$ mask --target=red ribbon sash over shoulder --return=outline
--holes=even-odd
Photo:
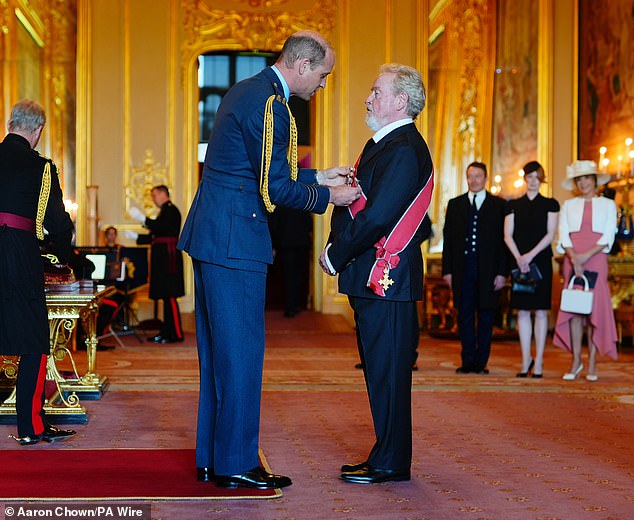
[[[385,296],[385,292],[394,282],[389,277],[390,270],[396,268],[400,260],[399,254],[407,247],[425,216],[430,206],[434,183],[434,174],[433,170],[426,184],[419,192],[387,237],[382,237],[374,246],[376,250],[376,259],[368,278],[367,285],[376,295]],[[367,201],[366,195],[362,192],[360,198],[349,205],[348,209],[353,220],[357,213],[365,208]],[[360,156],[355,166],[355,175],[352,185],[357,186],[356,173],[356,167],[359,163]]]

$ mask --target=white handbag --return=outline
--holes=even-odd
[[[583,275],[579,276],[584,282],[584,290],[573,289],[574,281],[577,277],[573,275],[570,280],[568,287],[563,289],[561,298],[560,309],[567,312],[578,314],[589,314],[592,312],[593,296],[593,292],[589,290],[589,283],[587,278]]]

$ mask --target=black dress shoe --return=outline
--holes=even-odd
[[[462,367],[458,367],[455,372],[461,374],[465,374],[473,372],[473,371],[470,367],[464,366],[460,366]]]
[[[75,435],[76,431],[71,429],[67,430],[59,429],[53,426],[47,425],[42,435],[43,440],[50,443],[65,439]]]
[[[206,467],[196,467],[197,475],[197,480],[203,482],[211,482],[215,481],[215,476],[212,468]]]
[[[8,437],[13,439],[21,445],[30,445],[37,444],[41,439],[42,441],[42,435],[34,435],[19,437],[17,437],[13,435],[8,435]]]
[[[367,466],[364,468],[350,472],[342,472],[340,478],[346,482],[362,484],[369,484],[393,481],[410,481],[410,471],[408,470],[403,471],[374,468]]]
[[[148,338],[148,342],[150,342],[160,344],[165,344],[170,343],[173,341],[171,339],[158,334],[158,335],[151,337]]]
[[[413,363],[412,368],[413,371],[418,371],[418,367],[417,363]]]
[[[488,368],[482,367],[478,367],[474,369],[473,368],[472,372],[478,374],[483,374],[485,375],[490,373]]]
[[[220,475],[216,475],[216,486],[226,488],[235,488],[242,487],[260,489],[272,489],[285,487],[292,484],[291,478],[285,476],[270,474],[261,467],[257,467],[243,474],[226,476]]]
[[[364,461],[364,462],[356,464],[346,464],[342,465],[341,470],[342,473],[345,473],[358,471],[362,469],[366,469],[368,468],[367,461]]]
[[[355,364],[355,368],[358,369],[363,369],[363,364],[359,362],[360,363]]]

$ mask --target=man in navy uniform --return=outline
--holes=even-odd
[[[1,355],[20,356],[20,360],[16,385],[16,405],[18,436],[14,437],[21,445],[32,445],[42,440],[52,442],[75,435],[75,431],[58,429],[48,424],[43,411],[47,357],[50,352],[48,315],[46,306],[43,265],[38,240],[44,240],[44,227],[48,233],[48,242],[52,248],[51,252],[62,262],[69,258],[73,228],[71,218],[65,210],[56,167],[50,160],[41,156],[34,149],[39,141],[45,122],[45,113],[41,106],[31,100],[22,100],[13,107],[8,124],[9,133],[0,145],[0,351]]]
[[[347,208],[334,208],[329,241],[320,258],[322,269],[331,276],[339,273],[339,292],[347,294],[354,313],[358,348],[367,388],[376,437],[376,441],[365,462],[342,465],[341,479],[348,482],[363,484],[409,480],[412,454],[411,390],[413,364],[419,339],[419,330],[416,301],[423,298],[423,264],[420,245],[430,235],[431,223],[427,213],[433,190],[433,165],[428,147],[413,122],[425,106],[426,94],[420,74],[413,68],[397,64],[383,65],[366,101],[366,123],[375,133],[366,145],[357,164],[356,177],[363,191],[362,197]]]
[[[359,196],[359,189],[345,185],[349,168],[332,168],[328,170],[297,169],[296,127],[287,102],[292,94],[307,101],[319,88],[323,88],[334,65],[334,50],[321,35],[312,31],[302,31],[289,36],[276,64],[233,86],[220,104],[208,145],[201,182],[181,234],[178,248],[189,253],[193,260],[196,294],[196,324],[200,374],[200,389],[196,454],[197,478],[202,481],[215,481],[221,487],[277,488],[291,485],[289,477],[267,473],[261,466],[258,455],[260,405],[264,347],[264,303],[267,265],[272,263],[272,246],[267,221],[276,204],[315,213],[324,213],[328,204],[347,205]]]

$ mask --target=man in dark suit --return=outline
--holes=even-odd
[[[362,197],[348,208],[334,208],[329,241],[319,260],[322,269],[330,275],[339,274],[339,291],[348,295],[356,323],[357,343],[365,378],[374,425],[376,441],[366,461],[342,466],[341,479],[354,483],[370,483],[409,480],[412,452],[411,392],[412,368],[419,339],[419,329],[416,302],[423,296],[423,265],[420,245],[430,234],[431,224],[427,214],[433,188],[433,165],[428,147],[413,122],[425,105],[425,89],[418,71],[402,64],[383,65],[366,101],[366,123],[375,134],[365,147],[357,165],[356,178],[363,191]]]
[[[489,374],[487,364],[489,359],[494,319],[499,302],[499,292],[504,286],[507,273],[507,253],[503,239],[504,213],[504,200],[486,191],[487,170],[486,165],[480,162],[473,162],[467,167],[466,176],[469,192],[449,200],[445,216],[442,264],[443,277],[453,292],[454,307],[458,310],[459,333],[462,345],[462,364],[455,372]]]
[[[16,385],[16,406],[18,437],[14,437],[21,445],[33,445],[41,440],[52,442],[75,435],[75,431],[57,429],[46,422],[44,411],[47,357],[50,352],[48,315],[46,306],[43,263],[38,242],[44,239],[44,227],[48,233],[49,252],[63,262],[69,258],[73,228],[72,220],[65,210],[56,167],[51,160],[43,157],[35,150],[45,123],[45,114],[41,105],[29,100],[22,100],[13,107],[8,124],[9,133],[0,145],[0,351],[2,355],[21,356]]]
[[[272,244],[267,221],[276,204],[322,214],[330,203],[346,205],[359,197],[359,189],[344,185],[351,168],[337,168],[321,171],[297,168],[296,129],[287,101],[292,94],[307,100],[320,88],[324,88],[334,64],[334,50],[317,32],[302,31],[289,37],[276,64],[232,87],[220,105],[207,149],[202,178],[177,246],[193,258],[196,294],[196,322],[200,375],[200,389],[196,456],[197,478],[224,487],[278,488],[292,484],[289,477],[268,473],[261,467],[258,452],[261,389],[264,349],[264,306],[267,265],[272,263]]]

